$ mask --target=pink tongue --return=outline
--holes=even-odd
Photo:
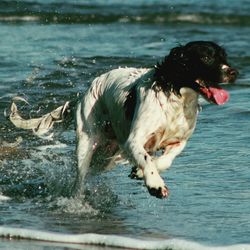
[[[220,88],[209,87],[209,88],[202,87],[201,90],[202,93],[210,100],[218,105],[222,105],[228,101],[229,99],[229,93],[226,91]]]
[[[223,90],[224,89],[210,87],[209,89],[210,91],[211,92],[216,104],[221,105],[225,104],[229,99],[229,93],[227,91]]]

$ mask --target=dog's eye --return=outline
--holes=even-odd
[[[212,64],[213,63],[213,59],[212,58],[208,56],[204,56],[202,59],[202,61],[206,64]]]
[[[207,56],[206,55],[203,59],[204,62],[208,62],[209,61],[209,57]]]

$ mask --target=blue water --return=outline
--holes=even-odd
[[[195,0],[189,1],[179,0],[99,1],[44,0],[8,1],[0,1],[0,171],[0,225],[6,227],[57,232],[65,234],[78,234],[93,233],[157,239],[180,239],[212,246],[228,246],[236,244],[250,244],[250,159],[249,154],[250,146],[250,39],[250,2],[246,0],[230,1],[223,0],[211,1]],[[15,129],[4,115],[8,110],[12,97],[19,95],[25,97],[31,105],[21,105],[21,112],[27,116],[36,117],[51,110],[85,91],[94,77],[108,70],[121,66],[133,66],[140,67],[151,66],[162,59],[172,47],[192,40],[211,40],[217,42],[226,48],[231,64],[239,70],[240,76],[236,83],[227,87],[231,97],[230,102],[220,107],[208,104],[202,100],[202,109],[195,132],[181,156],[176,159],[170,170],[163,174],[171,193],[168,200],[159,200],[149,196],[142,182],[129,179],[130,167],[121,164],[111,171],[88,177],[86,181],[87,189],[83,196],[76,198],[70,198],[70,191],[76,176],[74,125],[70,126],[63,134],[52,141],[48,141],[37,138],[31,132]],[[13,248],[26,249],[44,249],[42,245],[28,245],[20,246],[20,242],[0,238],[0,247],[7,249]],[[23,139],[19,147],[12,147],[7,143],[14,143],[19,136]]]

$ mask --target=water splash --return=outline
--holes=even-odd
[[[86,216],[90,217],[97,216],[99,213],[99,211],[91,206],[86,200],[84,195],[80,195],[82,196],[72,197],[57,197],[52,201],[51,202],[49,206],[52,207],[57,210],[57,212],[65,213],[68,214]]]

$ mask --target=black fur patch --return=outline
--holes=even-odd
[[[197,91],[197,85],[196,80],[199,79],[201,80],[209,86],[217,86],[217,84],[223,81],[223,72],[221,66],[224,65],[229,65],[227,62],[227,56],[225,50],[214,42],[206,41],[197,41],[188,43],[184,46],[179,46],[172,49],[169,54],[162,63],[158,63],[155,67],[155,77],[156,83],[155,88],[163,90],[167,94],[174,91],[177,95],[182,87],[189,87]],[[234,69],[234,73],[236,76],[236,72]]]
[[[136,88],[135,86],[131,88],[128,95],[124,105],[125,111],[125,115],[128,120],[132,121],[134,116],[137,99]]]

